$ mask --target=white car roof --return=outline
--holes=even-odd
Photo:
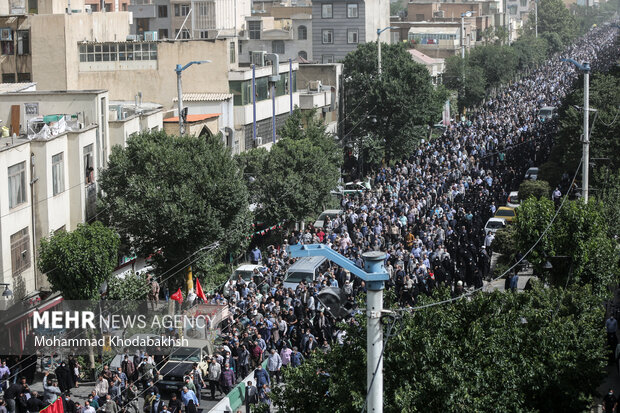
[[[502,218],[492,217],[487,221],[487,225],[490,222],[500,222],[504,224],[506,223],[506,220]]]
[[[509,194],[509,196],[513,196],[514,195],[518,196],[518,191],[511,191]]]
[[[262,267],[261,265],[249,264],[243,264],[236,268],[235,271],[253,271],[256,267],[256,269],[260,269]]]

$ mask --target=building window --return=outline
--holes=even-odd
[[[9,28],[2,28],[0,31],[0,47],[2,55],[13,55],[14,53],[13,31]]]
[[[307,57],[307,52],[306,52],[302,50],[303,51],[299,51],[298,56],[302,59],[307,60],[308,56]]]
[[[321,7],[321,17],[324,18],[332,18],[333,16],[333,8],[332,4],[322,4]]]
[[[17,76],[17,81],[20,82],[31,82],[32,78],[30,73],[18,73]]]
[[[298,40],[307,40],[307,27],[303,25],[302,25],[298,27]]]
[[[249,38],[254,40],[258,40],[262,37],[260,37],[261,33],[261,22],[259,21],[248,21]]]
[[[168,6],[166,5],[159,5],[158,8],[158,17],[160,18],[164,18],[168,17]]]
[[[200,38],[203,39],[207,39],[209,38],[208,34],[208,30],[200,30],[199,35],[200,33]]]
[[[90,184],[95,181],[94,170],[94,161],[93,148],[93,144],[89,144],[83,148],[83,159],[85,174],[85,183]]]
[[[520,0],[520,3],[521,7],[525,8],[525,6],[526,8],[528,4],[528,0]]]
[[[157,60],[157,43],[153,42],[138,42],[116,43],[79,44],[80,62],[105,62],[112,61]]]
[[[229,62],[231,63],[231,64],[236,62],[236,47],[234,42],[230,42],[229,48],[230,58]]]
[[[8,167],[8,178],[9,200],[9,208],[11,209],[26,202],[26,176],[25,161]]]
[[[175,12],[175,16],[179,17],[180,16],[186,16],[189,14],[190,6],[189,4],[175,4],[174,6]]]
[[[334,55],[322,55],[322,63],[325,64],[330,63],[334,63]]]
[[[358,4],[354,3],[355,4],[347,4],[347,18],[357,18],[359,17],[358,12]]]
[[[122,11],[128,11],[128,5],[127,3],[123,3],[122,6]]]
[[[63,192],[64,192],[64,157],[62,152],[52,156],[52,176],[53,192],[53,196],[55,196]]]
[[[175,36],[180,39],[190,39],[190,34],[189,29],[182,29],[182,30],[179,36],[179,29],[176,29],[175,32]]]
[[[105,11],[107,12],[111,12],[112,10],[112,4],[110,3],[106,3],[105,6]]]
[[[29,235],[29,228],[25,226],[25,228],[15,233],[10,236],[11,250],[11,258],[12,272],[13,276],[16,276],[26,269],[30,267],[30,252],[29,248],[30,244]]]
[[[279,54],[284,54],[285,52],[285,46],[284,41],[280,40],[275,40],[273,41],[272,42],[272,53]]]
[[[242,42],[239,41],[238,44],[238,53],[241,55],[243,52]]]
[[[322,43],[325,44],[333,44],[333,29],[323,29],[322,32]]]
[[[358,42],[358,29],[348,29],[347,32],[347,42],[350,44],[357,44]]]
[[[158,34],[158,38],[161,39],[167,39],[168,37],[168,29],[159,29]]]
[[[29,30],[17,30],[17,55],[26,55],[30,54],[30,34]]]
[[[15,83],[15,74],[13,73],[3,73],[2,76],[2,82],[5,83]]]

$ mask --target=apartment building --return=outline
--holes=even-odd
[[[252,59],[253,53],[261,51],[278,54],[282,62],[289,59],[304,61],[313,61],[312,50],[312,14],[295,14],[287,18],[276,19],[271,16],[252,16],[246,17],[245,29],[240,32],[239,43],[239,64],[246,64],[254,63]]]
[[[314,60],[320,63],[333,63],[343,60],[346,54],[356,49],[358,44],[377,40],[376,30],[386,28],[390,25],[390,5],[388,0],[358,0],[354,1],[348,0],[313,0],[312,5],[312,39]],[[382,38],[383,42],[389,43],[391,39],[387,36]]]
[[[114,1],[106,0],[84,0],[88,11],[91,12],[110,12],[129,11],[129,7],[130,1],[128,0],[112,0]]]
[[[297,89],[297,72],[300,65],[296,62],[290,63],[286,62],[277,66],[260,66],[252,68],[241,68],[229,71],[230,92],[233,96],[235,133],[239,138],[240,151],[260,146],[270,147],[274,140],[273,120],[275,116],[275,132],[283,125],[295,106],[299,106],[299,93]],[[275,96],[273,102],[270,90],[270,77],[277,73],[281,77],[275,83]]]
[[[38,247],[42,239],[58,231],[75,229],[79,224],[96,218],[97,183],[99,169],[106,164],[113,145],[125,145],[127,137],[144,130],[156,130],[162,127],[161,106],[141,103],[137,106],[128,102],[109,102],[108,92],[104,90],[87,90],[83,91],[39,91],[0,93],[0,116],[10,119],[19,119],[19,132],[16,136],[0,139],[0,182],[7,182],[6,193],[0,193],[0,271],[3,275],[0,281],[14,286],[14,293],[17,299],[34,290],[49,289],[46,278],[36,270]],[[119,113],[114,114],[109,121],[109,113]]]

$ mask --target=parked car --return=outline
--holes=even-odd
[[[520,202],[518,194],[518,191],[511,191],[507,199],[506,206],[513,208],[516,208],[520,206]]]
[[[485,232],[485,234],[489,232],[496,233],[498,230],[506,227],[506,220],[502,218],[499,218],[491,217],[487,222],[484,228]]]
[[[335,189],[329,192],[333,195],[340,196],[352,194],[360,194],[367,190],[371,190],[370,177],[365,182],[359,181],[349,182],[339,186]]]
[[[317,219],[314,224],[315,229],[316,228],[323,228],[325,219],[329,216],[329,218],[333,220],[333,219],[342,214],[343,214],[343,210],[337,209],[330,209],[322,212]]]
[[[532,167],[527,170],[525,175],[525,179],[533,180],[533,181],[537,180],[537,177],[539,172],[539,168],[537,167]]]
[[[266,269],[264,266],[251,264],[242,264],[235,270],[229,279],[225,284],[223,288],[223,293],[225,297],[229,297],[231,290],[234,288],[240,276],[247,284],[252,278],[255,270],[262,272]]]
[[[516,213],[514,208],[502,206],[497,209],[494,218],[498,218],[503,219],[507,222],[510,223],[515,219]]]

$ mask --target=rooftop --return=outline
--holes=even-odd
[[[442,59],[438,59],[432,58],[418,50],[414,49],[409,49],[408,51],[411,55],[413,59],[417,62],[425,64],[433,64],[440,63],[444,60]]]
[[[232,98],[234,96],[229,93],[208,93],[184,93],[182,96],[184,102],[211,102],[224,101]],[[173,102],[178,102],[178,97],[173,98]]]
[[[187,115],[186,121],[187,123],[191,123],[203,121],[208,119],[220,117],[221,113],[215,113],[213,114],[201,114]],[[179,122],[179,118],[180,117],[177,116],[169,118],[163,120],[164,123],[177,123]]]
[[[27,82],[25,83],[0,83],[0,94],[9,93],[21,92],[29,89],[33,90],[36,89],[36,82]]]

